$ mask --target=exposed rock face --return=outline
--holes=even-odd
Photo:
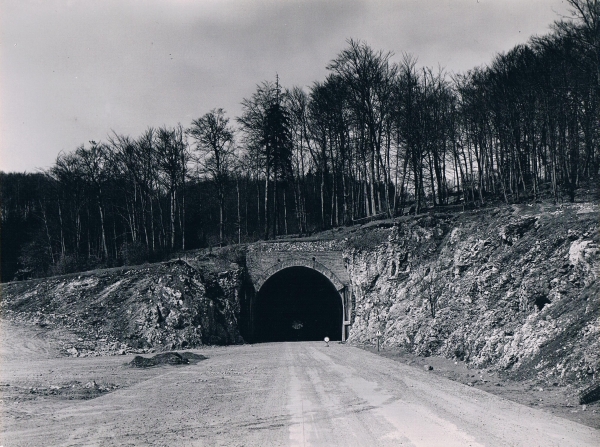
[[[1,309],[3,317],[19,322],[32,323],[52,329],[65,329],[79,338],[72,346],[64,345],[64,352],[69,355],[79,356],[133,352],[145,352],[151,349],[178,349],[208,344],[230,344],[243,342],[238,330],[239,306],[238,294],[243,276],[243,269],[238,267],[219,273],[193,267],[184,261],[173,261],[129,270],[107,271],[33,281],[3,284]]]
[[[351,282],[353,296],[349,343],[376,343],[376,332],[381,330],[383,346],[401,347],[420,355],[440,355],[464,361],[470,365],[507,371],[513,377],[535,377],[553,383],[576,383],[583,388],[597,378],[600,365],[600,313],[598,204],[551,206],[538,204],[508,207],[456,214],[434,214],[371,224],[329,233],[330,240],[296,241],[256,244],[248,248],[249,267],[267,268],[287,252],[311,257],[313,253],[335,256],[345,279]],[[240,321],[241,293],[246,271],[236,263],[195,259],[189,262],[175,261],[127,270],[111,270],[2,285],[1,317],[49,328],[59,340],[64,329],[72,338],[62,344],[64,354],[78,356],[179,349],[208,344],[227,344],[244,342],[239,333]],[[243,255],[236,262],[243,264]]]
[[[476,367],[491,367],[510,371],[514,377],[535,375],[550,382],[575,381],[583,385],[592,381],[600,366],[600,290],[597,280],[599,262],[598,205],[580,204],[559,207],[521,206],[454,215],[437,215],[403,220],[392,228],[373,230],[367,235],[374,243],[349,240],[349,247],[345,253],[356,302],[354,319],[350,333],[350,342],[361,343],[373,341],[377,330],[381,330],[384,345],[403,347],[420,355],[438,354],[463,360]]]

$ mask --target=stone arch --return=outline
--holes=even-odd
[[[343,296],[342,291],[347,287],[335,274],[335,273],[322,263],[315,258],[309,259],[302,257],[293,257],[295,258],[279,261],[263,271],[261,275],[254,281],[255,289],[258,292],[265,282],[274,274],[284,269],[292,267],[306,267],[317,271],[329,279],[339,293],[343,301]]]
[[[258,294],[266,281],[274,275],[286,269],[297,267],[303,267],[311,269],[321,274],[333,285],[339,296],[342,307],[342,332],[341,337],[342,341],[346,340],[349,334],[351,299],[351,289],[348,285],[341,281],[337,275],[329,268],[315,258],[298,257],[294,257],[283,260],[279,260],[268,268],[264,270],[260,276],[254,278],[253,282],[255,293]]]

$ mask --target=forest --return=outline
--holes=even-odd
[[[251,96],[242,100],[242,116],[229,118],[223,109],[209,110],[186,126],[151,128],[136,136],[109,133],[105,141],[93,141],[58,156],[52,168],[39,173],[0,173],[1,201],[1,281],[6,281],[160,260],[185,250],[307,234],[346,225],[439,209],[464,209],[537,200],[575,201],[581,186],[596,183],[600,164],[600,3],[596,0],[569,0],[573,16],[556,22],[548,35],[537,36],[507,52],[495,55],[489,64],[456,74],[418,65],[416,57],[403,53],[397,58],[390,52],[372,49],[365,41],[348,40],[345,49],[330,61],[326,78],[314,82],[309,88],[281,86],[279,77],[259,83]]]

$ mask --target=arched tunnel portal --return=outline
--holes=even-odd
[[[321,340],[328,336],[331,340],[346,340],[345,311],[346,288],[333,277],[333,280],[318,270],[302,265],[295,265],[276,269],[261,283],[255,296],[252,314],[253,341],[258,342],[281,341],[298,341]]]

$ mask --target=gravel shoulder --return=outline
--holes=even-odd
[[[511,380],[508,375],[489,369],[468,368],[464,362],[456,361],[439,356],[422,357],[407,352],[401,349],[386,348],[377,352],[376,348],[369,345],[360,347],[367,351],[398,362],[421,369],[427,366],[432,366],[431,374],[437,375],[468,386],[473,387],[520,404],[540,409],[546,412],[600,430],[600,401],[585,405],[580,405],[576,390],[571,386],[549,385],[535,378],[523,380]]]

